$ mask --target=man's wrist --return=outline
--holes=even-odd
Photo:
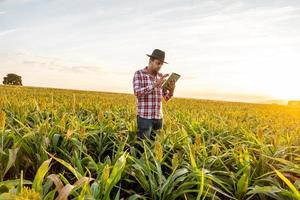
[[[153,87],[156,88],[160,87],[162,85],[157,82],[154,82]]]

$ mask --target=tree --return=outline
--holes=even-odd
[[[4,77],[3,82],[3,84],[8,85],[22,85],[22,77],[16,74],[10,73],[9,75],[8,73],[6,77]]]

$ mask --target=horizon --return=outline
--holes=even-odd
[[[256,103],[272,100],[300,100],[298,89],[300,82],[298,77],[300,62],[298,58],[300,51],[300,2],[295,0],[267,0],[263,2],[246,0],[242,1],[237,0],[171,1],[98,1],[92,0],[88,1],[30,0],[0,0],[0,80],[9,73],[15,73],[22,76],[23,86],[42,87],[133,94],[132,81],[134,72],[144,67],[149,63],[147,55],[157,48],[166,52],[166,60],[170,64],[163,64],[161,72],[170,74],[174,72],[182,75],[176,85],[175,97],[241,102]]]
[[[300,101],[297,99],[268,99],[264,101],[256,102],[242,101],[226,100],[222,99],[202,98],[193,97],[179,96],[174,96],[174,98],[181,98],[185,99],[202,100],[215,101],[224,102],[241,103],[260,104],[272,104],[283,105],[287,105],[289,101]],[[30,88],[45,89],[64,90],[71,90],[83,92],[88,92],[105,93],[120,94],[131,95],[135,96],[134,95],[133,93],[120,92],[112,91],[90,90],[88,90],[73,88],[69,88],[49,87],[34,86],[26,85],[21,85],[23,86],[17,85],[10,85],[0,84],[0,88],[2,86],[6,87],[5,86],[11,87],[9,86],[16,87],[25,87]]]

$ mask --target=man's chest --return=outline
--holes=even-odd
[[[146,74],[145,74],[142,79],[142,83],[141,81],[142,87],[148,87],[155,84],[159,79],[160,78],[157,74],[157,76],[153,76]],[[153,89],[151,94],[160,95],[162,94],[162,89],[158,87],[157,87],[153,88]]]

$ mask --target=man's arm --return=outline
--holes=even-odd
[[[153,84],[149,84],[145,87],[142,87],[142,75],[138,71],[134,73],[133,83],[134,95],[138,97],[145,96],[145,95],[150,93],[154,89],[154,85]]]

